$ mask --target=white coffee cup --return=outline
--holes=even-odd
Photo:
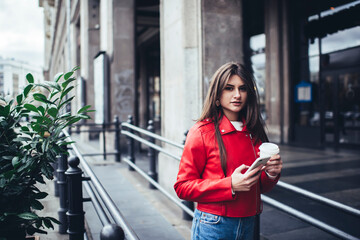
[[[270,156],[270,157],[279,153],[279,148],[276,144],[272,143],[265,142],[267,143],[262,143],[259,148],[260,152],[260,157],[266,157]]]

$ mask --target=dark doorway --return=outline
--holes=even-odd
[[[160,107],[160,89],[161,84],[160,77],[160,37],[159,14],[159,1],[136,1],[136,81],[136,124],[142,128],[146,128],[149,120],[153,120],[155,129],[156,132],[160,131],[161,114]]]

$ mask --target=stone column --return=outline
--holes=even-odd
[[[266,45],[266,104],[267,120],[266,122],[270,141],[280,142],[282,143],[287,142],[287,138],[289,125],[289,111],[291,91],[290,87],[289,60],[289,54],[288,50],[289,42],[288,18],[287,11],[287,2],[282,0],[272,0],[268,1],[265,1],[265,23]]]
[[[162,130],[161,135],[178,143],[182,143],[184,136],[184,132],[192,126],[200,115],[202,103],[202,90],[201,49],[201,8],[200,1],[186,0],[171,0],[173,1],[162,0],[160,3],[160,37],[161,59],[161,114],[162,118],[161,122]],[[173,185],[175,181],[179,162],[162,154],[159,154],[159,182],[168,190],[173,192]],[[182,151],[167,144],[163,146],[180,156]]]
[[[126,121],[128,115],[134,115],[135,99],[135,58],[135,25],[134,16],[135,0],[127,0],[125,1],[113,1],[111,10],[113,11],[111,20],[108,20],[110,16],[106,16],[107,21],[112,21],[108,28],[107,51],[109,57],[110,73],[110,104],[111,114],[110,119],[114,119],[115,114],[119,116],[120,121]]]
[[[93,61],[95,56],[98,52],[100,48],[99,41],[99,6],[98,1],[94,0],[81,0],[80,7],[80,68],[81,76],[83,79],[85,84],[86,90],[85,94],[86,98],[86,105],[91,105],[94,109],[95,104],[94,93],[94,70]],[[88,114],[93,118],[89,121],[94,122],[94,113]]]
[[[220,66],[229,61],[236,61],[244,64],[243,37],[242,0],[224,0],[220,1],[216,0],[202,0],[202,31],[203,53],[203,67],[204,95],[206,95],[211,77]]]

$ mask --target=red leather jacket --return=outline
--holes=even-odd
[[[268,177],[264,171],[261,175],[260,181],[252,187],[250,191],[237,192],[233,197],[231,187],[231,175],[236,168],[243,164],[250,166],[256,158],[260,143],[255,145],[250,133],[246,130],[246,126],[242,131],[237,131],[228,119],[224,116],[219,124],[219,127],[227,154],[227,172],[225,177],[221,166],[217,141],[216,141],[214,125],[210,119],[196,123],[190,130],[187,137],[178,172],[177,180],[174,186],[176,192],[179,198],[190,201],[198,202],[197,208],[201,211],[223,216],[232,217],[244,217],[253,216],[261,212],[261,204],[260,193],[268,191],[272,189],[278,181],[279,177],[273,180]]]

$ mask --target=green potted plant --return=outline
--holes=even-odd
[[[28,74],[26,78],[28,82],[21,94],[14,99],[1,97],[0,102],[0,239],[24,239],[26,235],[32,235],[36,233],[46,233],[45,229],[53,227],[53,223],[60,223],[55,219],[38,215],[43,208],[41,200],[49,195],[38,188],[39,184],[45,184],[44,178],[53,179],[53,169],[52,164],[63,150],[62,145],[70,143],[64,137],[60,136],[61,130],[82,119],[88,119],[89,106],[82,107],[75,115],[66,111],[66,105],[72,101],[75,96],[69,96],[75,88],[71,82],[75,81],[74,72],[79,69],[77,67],[64,74],[56,74],[54,80],[36,84],[32,75]]]

